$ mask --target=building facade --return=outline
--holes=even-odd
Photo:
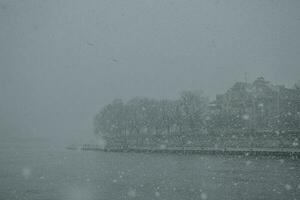
[[[213,126],[225,128],[238,129],[267,130],[273,131],[274,130],[296,130],[300,129],[300,90],[298,87],[290,88],[280,85],[274,85],[267,81],[262,77],[258,77],[253,83],[239,82],[235,83],[225,94],[217,95],[215,101],[211,103],[211,113],[213,122]]]

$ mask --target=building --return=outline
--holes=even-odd
[[[239,82],[235,83],[225,94],[217,95],[215,100],[211,105],[212,118],[214,121],[214,126],[219,127],[235,129],[273,130],[291,130],[300,129],[300,91],[299,87],[290,88],[280,85],[274,85],[267,81],[262,77],[258,77],[253,83]]]

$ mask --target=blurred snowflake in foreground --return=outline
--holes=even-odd
[[[160,197],[160,193],[157,191],[156,190],[155,195],[156,197]]]
[[[288,184],[286,184],[285,187],[286,190],[291,190],[292,188],[292,186]]]
[[[129,197],[133,198],[136,197],[136,190],[131,188],[132,189],[129,189],[128,193],[127,193]]]
[[[250,116],[246,114],[241,117],[245,120],[249,120]]]
[[[202,200],[207,200],[207,198],[208,198],[206,193],[203,192],[203,194],[202,192],[200,196]]]
[[[27,179],[31,176],[31,169],[30,169],[26,167],[22,169],[22,174],[26,180]]]

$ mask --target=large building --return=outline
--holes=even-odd
[[[295,130],[300,129],[300,91],[299,87],[290,88],[280,85],[274,85],[267,81],[262,77],[258,77],[253,83],[239,82],[236,83],[224,94],[216,96],[216,100],[211,104],[212,112],[212,117],[214,121],[214,126],[235,129],[240,128],[244,129],[265,130]]]

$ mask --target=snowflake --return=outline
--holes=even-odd
[[[248,166],[252,164],[252,161],[246,161],[246,165]]]
[[[284,163],[284,159],[280,159],[279,161],[282,165]]]
[[[250,116],[246,114],[241,117],[245,120],[249,120]]]
[[[295,147],[298,146],[298,142],[295,141],[291,144]]]
[[[160,193],[157,191],[156,190],[155,195],[156,197],[160,197]]]
[[[202,200],[206,200],[208,198],[206,193],[202,192],[200,196]]]
[[[22,174],[24,177],[24,178],[28,179],[31,175],[31,169],[30,169],[26,167],[22,169]]]
[[[136,190],[131,188],[132,189],[129,189],[128,193],[127,193],[129,197],[133,198],[136,197]]]
[[[264,107],[264,105],[265,104],[262,103],[258,104],[258,107]]]
[[[292,188],[292,186],[288,184],[287,184],[284,186],[286,190],[291,190]]]

